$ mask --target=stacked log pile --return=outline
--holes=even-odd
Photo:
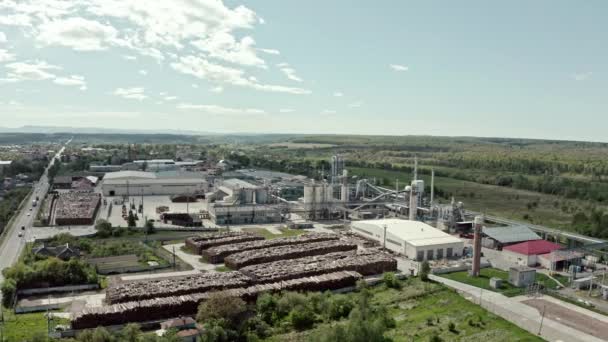
[[[176,296],[194,293],[198,293],[233,288],[243,287],[250,284],[250,278],[239,272],[224,272],[222,273],[208,273],[161,279],[149,279],[117,284],[113,284],[107,288],[106,295],[106,302],[111,304],[133,301],[138,301],[153,298]]]
[[[287,237],[268,240],[254,241],[218,246],[204,250],[202,255],[209,263],[222,263],[227,256],[240,252],[281,246],[296,245],[300,244],[324,241],[336,240],[339,238],[336,234],[318,233],[310,233],[292,237]]]
[[[112,325],[124,324],[130,322],[142,322],[196,314],[198,305],[210,296],[210,292],[192,294],[127,302],[101,307],[86,307],[72,317],[72,329],[84,329]],[[356,272],[343,271],[319,276],[296,279],[269,284],[238,288],[220,291],[227,295],[240,297],[250,301],[255,300],[260,293],[267,292],[273,292],[289,290],[295,291],[300,290],[306,290],[310,291],[339,289],[355,285],[362,276]]]
[[[185,246],[189,249],[201,255],[204,250],[217,246],[232,244],[250,241],[264,240],[264,238],[255,234],[240,232],[222,232],[220,233],[211,233],[190,237],[185,240]]]
[[[239,271],[250,277],[254,283],[270,283],[292,279],[305,277],[334,272],[345,271],[355,271],[365,276],[379,274],[397,270],[397,261],[390,256],[384,253],[377,253],[363,252],[358,254],[354,251],[346,251],[294,259],[282,260],[269,263],[265,263],[243,267]]]
[[[224,259],[226,266],[236,270],[246,266],[288,259],[292,259],[324,254],[335,252],[353,250],[357,250],[357,245],[337,240],[324,241],[294,245],[281,246],[277,247],[246,251],[230,255]]]

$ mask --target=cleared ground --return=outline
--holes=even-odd
[[[600,338],[604,340],[608,340],[608,324],[605,322],[577,312],[543,299],[529,299],[521,302],[538,309],[539,313],[545,312],[545,317],[559,322],[575,329],[585,332],[590,335]]]

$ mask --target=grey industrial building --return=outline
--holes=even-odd
[[[157,173],[137,171],[120,171],[106,174],[102,182],[102,189],[104,196],[123,196],[156,195],[203,194],[210,190],[208,182],[204,179],[202,174],[194,172],[189,172]]]

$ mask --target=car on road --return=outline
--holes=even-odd
[[[25,226],[23,226],[22,225],[21,230],[25,230]]]
[[[19,232],[18,237],[21,237],[19,238],[23,237],[23,232]]]
[[[28,212],[27,215],[28,217],[31,216],[31,213]]]

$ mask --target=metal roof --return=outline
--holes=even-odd
[[[390,219],[365,220],[359,221],[353,221],[351,224],[352,227],[359,228],[366,230],[367,227],[376,227],[377,231],[381,231],[386,227],[387,233],[403,240],[413,246],[425,246],[438,244],[459,243],[463,241],[423,222],[397,219]]]
[[[501,243],[507,243],[522,242],[536,240],[542,239],[528,227],[523,226],[508,226],[504,227],[483,227],[483,234]]]

